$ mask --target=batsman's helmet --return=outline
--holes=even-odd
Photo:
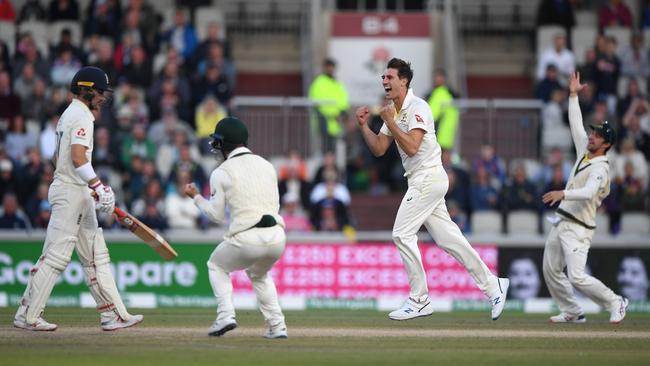
[[[93,89],[102,92],[112,92],[107,74],[104,71],[97,67],[91,66],[87,66],[80,69],[74,76],[71,82],[70,89],[73,94],[78,95],[82,95],[83,91],[89,89]]]
[[[209,136],[213,139],[210,144],[213,149],[223,151],[231,151],[240,145],[246,145],[248,140],[248,130],[241,120],[235,117],[226,117],[219,121],[216,126],[214,133]]]
[[[604,138],[605,142],[613,145],[616,141],[616,132],[608,122],[607,120],[602,124],[596,124],[590,125],[590,128],[595,131],[596,134]]]

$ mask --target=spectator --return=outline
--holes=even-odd
[[[629,120],[635,117],[638,118],[641,130],[645,132],[650,134],[650,103],[644,98],[636,98],[630,105],[624,117],[623,124],[626,125],[629,123]]]
[[[187,140],[192,144],[195,142],[193,138],[194,132],[187,122],[180,120],[179,119],[174,109],[164,110],[161,119],[152,123],[147,134],[148,137],[156,146],[161,147],[168,144],[173,144],[174,142],[176,132],[182,132],[187,137],[191,137]],[[211,131],[214,132],[214,127]]]
[[[21,113],[21,98],[12,91],[10,75],[5,71],[0,71],[0,121],[5,120],[7,121],[12,120]],[[2,132],[2,128],[0,125],[0,135]]]
[[[156,146],[147,138],[145,126],[141,124],[137,124],[133,126],[132,132],[132,136],[127,137],[122,144],[121,149],[121,161],[123,166],[129,171],[131,167],[131,161],[134,156],[137,156],[145,160],[154,160],[156,157]]]
[[[47,229],[50,220],[51,214],[51,206],[47,199],[45,199],[40,201],[39,208],[37,213],[33,220],[33,227],[39,229]]]
[[[472,210],[470,198],[470,189],[469,182],[457,174],[457,171],[451,168],[446,168],[449,184],[445,199],[449,208],[451,203],[455,204],[456,209],[461,211],[468,217],[471,213]]]
[[[67,88],[72,80],[73,77],[82,66],[80,60],[75,58],[72,49],[62,49],[60,54],[54,61],[52,65],[51,75],[51,79],[54,86]]]
[[[596,66],[595,64],[597,55],[596,50],[592,47],[590,47],[585,50],[585,62],[581,65],[577,67],[577,72],[580,72],[581,80],[586,83],[592,83],[595,81],[596,73]],[[591,92],[593,93],[593,89]]]
[[[143,43],[152,48],[147,48],[147,52],[151,54],[156,53],[155,45],[160,16],[156,13],[154,9],[147,0],[129,0],[126,10],[128,12],[137,12],[138,16],[138,27],[143,33]]]
[[[156,204],[157,212],[164,216],[165,208],[165,203],[164,194],[160,180],[156,179],[150,179],[146,184],[143,195],[136,198],[131,205],[131,214],[137,217],[146,215],[147,206],[152,203]]]
[[[189,172],[181,171],[178,175],[172,191],[166,195],[165,202],[165,211],[171,228],[176,229],[197,229],[197,221],[200,215],[198,207],[194,205],[194,201],[183,193],[184,185],[191,183]]]
[[[118,154],[113,143],[111,145],[111,136],[108,129],[105,127],[100,127],[95,130],[94,148],[93,146],[92,159],[93,165],[96,171],[101,171],[100,175],[111,175],[113,171],[119,168]]]
[[[586,86],[583,90],[578,97],[578,99],[582,115],[584,116],[588,116],[594,113],[596,102],[596,90],[594,82],[590,81],[586,82]]]
[[[28,101],[30,102],[21,103],[22,109],[23,109],[22,113],[27,121],[37,121],[41,126],[45,125],[50,111],[53,107],[54,101],[51,100],[49,91],[44,81],[40,79],[37,79],[34,84],[31,95]]]
[[[343,203],[343,205],[348,206],[351,201],[350,193],[346,186],[337,181],[337,173],[333,170],[326,170],[324,173],[325,180],[322,182],[315,185],[310,194],[310,202],[314,205],[326,198],[331,194],[333,198]]]
[[[215,21],[210,21],[206,28],[206,38],[200,42],[195,50],[194,57],[194,62],[196,66],[203,60],[208,59],[209,48],[211,44],[215,42],[220,44],[222,48],[223,58],[230,60],[232,59],[229,42],[222,35],[220,31],[220,25]]]
[[[110,85],[117,85],[117,81],[118,71],[114,64],[113,57],[113,44],[111,40],[106,38],[98,40],[96,51],[96,57],[94,61],[88,60],[92,66],[96,66],[105,71],[109,78]],[[118,0],[104,0],[109,2]]]
[[[141,47],[149,53],[153,51],[153,46],[149,42],[148,36],[147,38],[144,30],[141,26],[141,15],[139,10],[133,9],[126,12],[126,16],[124,18],[124,23],[122,27],[122,37],[128,36],[133,47],[137,46]]]
[[[219,42],[213,42],[208,45],[206,59],[201,60],[197,67],[198,69],[199,76],[204,76],[210,65],[214,65],[218,67],[221,73],[227,81],[231,89],[235,89],[236,85],[236,69],[234,63],[224,57],[223,45]]]
[[[562,89],[554,89],[551,94],[551,99],[544,107],[542,111],[541,142],[543,155],[548,150],[553,147],[558,147],[564,152],[570,152],[573,147],[573,143],[570,130],[564,120],[565,112],[563,108],[563,104],[566,99],[566,92]]]
[[[614,37],[607,37],[606,47],[604,48],[604,52],[597,54],[596,63],[596,71],[595,80],[598,97],[605,97],[607,100],[607,106],[610,113],[613,114],[616,112],[616,108],[618,80],[621,68],[621,63],[616,54],[617,42]]]
[[[317,184],[325,181],[325,171],[333,171],[336,175],[335,180],[342,180],[342,173],[339,169],[336,163],[336,155],[332,152],[327,152],[323,157],[322,163],[317,170],[312,181],[312,185],[317,185]]]
[[[49,20],[52,22],[63,20],[78,21],[79,19],[79,8],[76,0],[51,0],[49,7]]]
[[[573,52],[566,48],[566,36],[564,32],[555,34],[553,41],[553,47],[545,50],[541,55],[538,61],[537,72],[537,80],[539,81],[544,79],[547,73],[547,69],[548,65],[554,65],[557,67],[558,75],[558,81],[566,86],[569,75],[575,71],[576,64]]]
[[[31,226],[28,221],[24,216],[19,210],[18,201],[16,195],[12,193],[4,194],[3,201],[3,211],[1,216],[0,214],[0,229],[31,229]]]
[[[48,61],[42,57],[32,36],[28,33],[22,33],[16,47],[15,56],[14,55],[15,61],[12,68],[15,73],[22,72],[24,64],[29,63],[33,64],[36,74],[44,80],[49,82],[50,70],[50,65]]]
[[[558,147],[553,147],[546,155],[545,161],[543,167],[539,172],[539,176],[534,180],[540,181],[544,184],[549,184],[553,179],[555,169],[559,167],[562,173],[562,180],[567,181],[572,171],[572,165],[565,158],[565,153]],[[547,192],[550,190],[546,190],[543,192]]]
[[[627,93],[623,98],[618,100],[617,105],[617,116],[618,120],[622,120],[633,101],[637,99],[643,99],[644,97],[639,88],[638,80],[634,78],[629,78],[627,85]]]
[[[46,124],[39,137],[39,149],[41,153],[42,158],[47,161],[52,160],[57,146],[56,137],[56,128],[59,118],[59,114],[54,114],[49,117]]]
[[[630,161],[626,161],[623,168],[624,173],[622,177],[617,177],[617,184],[619,191],[620,205],[623,212],[638,211],[643,211],[645,202],[644,201],[645,191],[640,180],[634,171],[634,164]]]
[[[531,181],[527,179],[525,170],[523,165],[517,165],[514,170],[514,175],[506,186],[503,193],[505,201],[506,210],[535,210],[539,207],[538,202],[538,196],[535,187]]]
[[[562,86],[558,80],[558,70],[555,64],[549,64],[546,68],[546,73],[544,78],[540,81],[538,83],[535,90],[535,97],[541,100],[545,103],[549,102],[551,96],[551,92],[556,89],[562,89]]]
[[[17,193],[20,205],[25,206],[29,198],[37,189],[39,182],[44,170],[44,164],[41,159],[39,151],[35,148],[29,148],[26,152],[26,162],[22,168],[20,174],[20,184]]]
[[[142,98],[140,93],[135,89],[131,89],[128,94],[122,101],[125,102],[118,111],[118,113],[122,112],[129,116],[132,122],[138,124],[142,124],[146,126],[149,122],[149,111],[147,106]]]
[[[159,209],[157,203],[154,201],[148,201],[146,205],[144,214],[138,217],[141,222],[146,225],[155,230],[160,231],[166,231],[169,227],[168,221]]]
[[[307,166],[297,150],[291,150],[288,155],[286,163],[282,164],[279,168],[278,174],[279,196],[283,199],[287,197],[291,198],[295,196],[299,199],[299,203],[303,209],[308,209],[310,206],[310,185],[307,176]]]
[[[650,135],[641,128],[641,121],[639,116],[633,113],[627,115],[623,122],[624,127],[622,130],[621,137],[622,139],[629,138],[633,140],[637,149],[638,150],[643,153],[646,160],[646,162],[650,162]]]
[[[7,21],[14,22],[16,19],[16,15],[12,4],[10,0],[0,0],[0,21]]]
[[[192,157],[192,152],[189,144],[181,144],[179,150],[179,157],[173,165],[168,181],[173,182],[180,173],[182,171],[189,173],[191,181],[195,183],[199,191],[207,190],[207,177],[203,169]]]
[[[344,85],[335,78],[335,74],[336,64],[334,60],[329,58],[324,60],[323,64],[324,72],[315,78],[309,89],[309,98],[316,103],[326,101],[336,101],[336,104],[324,104],[314,108],[315,117],[315,121],[312,125],[318,127],[322,141],[322,149],[323,153],[335,151],[336,144],[343,131],[341,120],[347,117],[347,111],[349,107],[348,95]]]
[[[567,34],[575,24],[575,16],[573,6],[573,2],[570,0],[542,0],[539,5],[537,13],[537,19],[536,23],[538,27],[548,25],[559,25],[565,28]]]
[[[6,42],[1,39],[0,40],[0,72],[7,71],[11,76],[12,72],[12,64],[11,60],[13,55],[9,55],[9,49],[6,43]]]
[[[60,55],[62,51],[67,49],[71,50],[74,58],[79,60],[83,63],[85,61],[85,57],[78,45],[73,44],[72,35],[70,28],[64,28],[61,30],[59,42],[55,46],[51,47],[50,53],[53,61],[56,55]]]
[[[459,119],[459,110],[452,103],[456,95],[447,84],[446,73],[444,69],[437,69],[434,73],[434,88],[428,99],[428,103],[431,108],[435,124],[435,129],[438,142],[441,148],[447,150],[451,150],[454,146]]]
[[[86,14],[84,26],[84,33],[86,36],[94,34],[101,36],[107,36],[114,40],[118,33],[120,28],[115,25],[119,25],[121,21],[122,12],[120,0],[91,0],[91,1],[86,10]]]
[[[154,119],[158,118],[163,110],[167,108],[172,108],[176,109],[178,115],[184,120],[189,120],[189,107],[191,100],[191,89],[188,79],[179,72],[179,65],[174,62],[168,61],[163,69],[162,75],[154,80],[153,84],[148,93],[148,97],[152,108],[152,115]]]
[[[185,10],[180,8],[177,8],[174,13],[174,23],[172,28],[163,33],[162,38],[163,42],[169,47],[173,48],[180,52],[185,60],[190,60],[197,45],[197,37],[194,28],[190,23],[186,21]]]
[[[153,73],[151,60],[148,56],[144,48],[140,46],[136,46],[131,49],[130,61],[126,63],[122,73],[129,83],[137,87],[148,89],[151,85],[153,78]]]
[[[232,89],[225,76],[221,72],[220,68],[214,64],[210,64],[207,68],[205,74],[194,89],[195,100],[193,104],[197,105],[209,95],[211,95],[215,97],[221,105],[229,107],[232,96]]]
[[[30,219],[32,223],[36,226],[36,221],[39,215],[40,207],[41,203],[48,200],[48,196],[49,186],[41,182],[37,186],[35,192],[30,192],[31,194],[24,206],[25,212]]]
[[[216,126],[219,121],[227,116],[227,112],[217,100],[217,99],[209,93],[204,99],[202,103],[198,105],[195,114],[195,119],[196,135],[199,140],[199,149],[204,155],[209,153],[211,149],[209,142],[211,140],[210,136],[214,131]]]
[[[650,62],[648,58],[648,49],[643,44],[642,33],[634,32],[631,36],[630,45],[623,49],[620,54],[621,68],[621,75],[631,78],[629,79],[640,78],[647,79],[650,74]]]
[[[0,157],[0,200],[6,195],[10,193],[15,194],[17,191],[19,186],[19,182],[17,179],[14,167],[15,164],[7,157]]]
[[[543,192],[548,192],[558,190],[563,191],[566,187],[566,177],[564,176],[565,172],[564,172],[561,164],[557,164],[550,167],[551,175],[550,180],[546,184]],[[541,207],[550,210],[556,210],[559,206],[560,202],[556,202],[552,206],[544,205]]]
[[[499,206],[498,198],[499,196],[499,192],[490,182],[490,176],[484,165],[478,165],[475,171],[476,173],[474,182],[471,187],[471,206],[474,211],[491,210],[497,210]]]
[[[156,159],[156,168],[160,175],[166,177],[170,176],[173,165],[180,159],[181,149],[185,146],[189,146],[191,159],[194,161],[200,161],[201,156],[197,146],[190,140],[190,136],[182,129],[176,129],[173,133],[173,139],[159,147]]]
[[[459,207],[456,201],[448,201],[447,206],[448,212],[452,221],[456,224],[463,233],[467,234],[471,233],[471,231],[467,216]]]
[[[475,163],[475,169],[482,167],[484,168],[493,186],[498,189],[505,183],[506,175],[505,164],[503,160],[495,154],[494,148],[490,145],[486,144],[481,147],[480,157]]]
[[[334,186],[330,185],[328,188],[326,197],[323,198],[314,204],[311,211],[311,221],[312,225],[316,231],[342,231],[344,227],[349,225],[350,223],[346,205],[342,202],[334,197]]]
[[[641,187],[648,187],[649,180],[648,163],[645,159],[644,156],[635,146],[634,140],[630,138],[622,139],[621,146],[621,152],[615,159],[613,166],[616,167],[614,174],[618,177],[625,177],[624,167],[628,161],[632,164],[632,170],[641,183]]]
[[[45,8],[40,4],[40,0],[27,0],[22,7],[20,11],[18,16],[17,23],[21,23],[27,21],[43,21],[47,19],[47,14]]]
[[[282,207],[280,213],[285,223],[285,230],[288,232],[308,232],[312,230],[309,219],[300,206],[299,197],[295,192],[290,191],[282,195]]]
[[[609,0],[609,2],[601,5],[598,12],[599,26],[602,29],[613,26],[621,26],[631,28],[632,26],[632,13],[623,0]]]
[[[10,129],[7,134],[5,142],[6,150],[10,157],[19,162],[25,156],[28,149],[37,147],[37,137],[27,130],[24,119],[22,115],[16,115],[10,125]]]
[[[25,63],[19,76],[14,80],[13,89],[20,99],[26,101],[30,100],[34,92],[34,88],[37,80],[42,80],[36,74],[34,69],[34,65],[30,63]],[[26,102],[22,109],[28,109],[32,107]]]

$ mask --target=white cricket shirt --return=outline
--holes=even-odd
[[[432,168],[441,165],[441,148],[437,141],[435,134],[435,130],[434,121],[431,110],[427,102],[420,98],[414,95],[412,89],[409,89],[406,96],[401,109],[397,114],[395,121],[400,129],[406,133],[413,129],[421,129],[425,131],[420,147],[414,156],[410,157],[404,151],[397,143],[398,150],[405,170],[405,176],[408,177],[417,171]],[[392,134],[384,122],[380,132],[392,137]]]
[[[73,164],[71,156],[71,145],[78,144],[87,147],[86,154],[87,161],[91,161],[93,148],[94,116],[88,107],[82,102],[76,99],[72,99],[72,101],[61,116],[57,124],[56,131],[56,166],[54,174],[54,179],[67,183],[82,185],[87,185],[87,182],[80,178],[77,173]]]

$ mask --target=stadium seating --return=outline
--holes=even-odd
[[[14,54],[15,44],[16,27],[14,23],[15,22],[0,21],[0,40],[4,41],[8,48],[9,53],[13,55]]]
[[[472,234],[500,234],[502,231],[502,223],[501,214],[496,211],[477,211],[472,214],[471,222],[472,228]]]
[[[650,216],[646,213],[624,213],[621,219],[621,233],[630,234],[640,234],[638,235],[650,234]]]
[[[580,65],[584,63],[586,59],[586,53],[587,49],[592,48],[594,44],[598,34],[598,30],[596,26],[577,26],[571,29],[571,45],[575,60],[577,65]]]
[[[513,210],[515,211],[510,211],[507,217],[507,222],[508,234],[536,234],[538,230],[539,217],[537,213],[529,210]]]

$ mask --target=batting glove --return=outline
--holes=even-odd
[[[105,186],[99,181],[93,185],[89,188],[93,189],[97,196],[97,202],[96,209],[100,211],[100,212],[111,213],[113,212],[115,205],[115,197],[113,192],[110,186]]]

